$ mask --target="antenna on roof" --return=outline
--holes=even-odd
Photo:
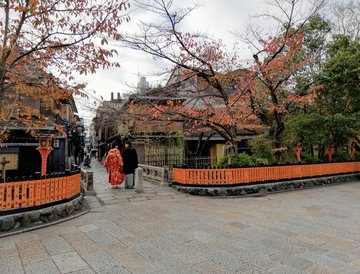
[[[140,78],[139,65],[138,63],[137,67],[138,65],[138,74],[137,72],[138,78],[138,84],[140,80]]]

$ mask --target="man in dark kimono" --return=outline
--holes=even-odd
[[[136,150],[133,148],[130,141],[126,141],[125,144],[125,149],[122,155],[123,161],[123,171],[125,175],[125,188],[133,188],[134,186],[134,176],[135,170],[138,166],[138,159]]]

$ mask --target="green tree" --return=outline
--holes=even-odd
[[[351,41],[349,36],[339,35],[328,45],[328,58],[323,71],[318,77],[318,82],[324,86],[319,95],[319,99],[326,111],[333,114],[337,113],[352,114],[360,112],[360,47],[359,40]]]

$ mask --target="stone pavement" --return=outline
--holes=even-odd
[[[106,178],[100,166],[94,165],[97,196],[86,197],[92,208],[89,213],[79,217],[53,226],[0,239],[0,273],[149,273],[323,273],[360,273],[360,182],[314,189],[270,195],[263,197],[231,198],[216,198],[189,196],[175,192],[170,188],[153,185],[146,183],[144,194],[137,194],[130,190],[109,190],[106,185]]]
[[[153,200],[170,199],[175,198],[175,196],[179,195],[179,192],[172,188],[166,187],[162,187],[156,184],[152,184],[148,182],[144,182],[144,193],[136,193],[134,189],[112,189],[108,183],[106,170],[102,166],[97,160],[92,160],[92,169],[88,169],[93,172],[94,180],[94,189],[96,193],[97,200],[101,206],[106,205],[119,204],[123,203],[140,201]],[[92,204],[92,207],[97,205]]]

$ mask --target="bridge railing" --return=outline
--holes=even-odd
[[[166,167],[160,167],[145,165],[140,164],[137,166],[143,169],[143,177],[146,179],[150,179],[150,180],[158,182],[162,186],[167,184],[168,182],[168,168]]]
[[[80,193],[80,173],[77,173],[53,178],[42,179],[0,183],[0,210],[4,210],[22,208],[37,206],[70,198]]]
[[[180,168],[174,167],[172,180],[174,184],[194,185],[232,185],[254,183],[272,181],[288,180],[302,178],[324,176],[330,175],[351,173],[360,172],[360,162],[343,162],[341,163],[334,163],[312,164],[296,165],[274,166],[236,168],[214,169],[206,169]]]

